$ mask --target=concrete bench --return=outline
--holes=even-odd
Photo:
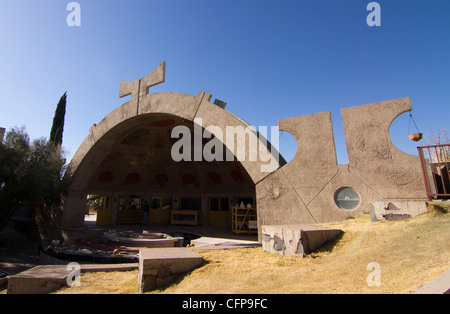
[[[203,258],[199,255],[188,248],[153,248],[151,249],[141,249],[139,255],[139,271],[138,275],[140,291],[143,293],[157,288],[170,283],[178,276],[181,274],[186,273],[200,266],[203,262]]]
[[[40,265],[7,278],[2,278],[7,281],[7,294],[47,294],[64,287],[67,286],[67,278],[75,273],[76,269],[68,269],[67,265]],[[125,263],[123,264],[88,264],[80,265],[79,269],[80,273],[93,272],[131,271],[139,268],[137,263]]]
[[[67,270],[67,266],[41,265],[12,276],[8,280],[7,294],[46,294],[59,289],[67,285],[67,278],[74,270]]]
[[[263,225],[262,228],[263,239],[262,244],[263,250],[272,253],[289,256],[299,256],[301,257],[314,251],[343,233],[340,229],[332,229],[322,228],[306,225]]]

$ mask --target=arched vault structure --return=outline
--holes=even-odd
[[[73,176],[68,196],[65,201],[63,217],[63,227],[79,227],[84,224],[87,195],[109,195],[111,200],[109,223],[116,224],[121,196],[134,195],[149,201],[154,197],[166,197],[171,199],[170,208],[180,209],[182,205],[180,197],[201,199],[203,224],[218,223],[209,221],[208,212],[210,197],[223,204],[218,207],[229,207],[242,199],[253,204],[256,202],[255,185],[270,173],[285,163],[279,155],[256,130],[221,106],[211,103],[211,95],[203,92],[196,96],[172,92],[148,94],[149,88],[165,81],[165,63],[162,63],[158,68],[145,78],[131,82],[121,82],[119,97],[131,95],[131,100],[118,107],[97,124],[91,127],[89,133],[75,154],[69,166]],[[172,146],[183,138],[174,138],[171,131],[176,127],[191,131],[190,145],[191,151],[191,160],[175,161],[172,155]],[[222,158],[218,157],[217,146],[210,151],[215,154],[216,159],[206,162],[202,152],[212,139],[220,140],[223,150]],[[255,157],[250,154],[256,147],[259,154]],[[223,225],[227,222],[221,221],[218,225]]]
[[[388,216],[416,214],[424,211],[426,198],[418,157],[404,153],[394,146],[389,135],[390,126],[399,115],[412,110],[410,98],[403,98],[342,109],[342,113],[349,163],[344,165],[337,164],[333,130],[330,111],[277,121],[281,130],[289,132],[296,138],[297,154],[288,164],[255,129],[239,118],[225,110],[222,102],[210,103],[211,95],[203,92],[196,96],[177,93],[148,93],[149,88],[165,81],[165,62],[144,79],[131,82],[121,82],[119,97],[131,95],[131,99],[110,113],[97,125],[92,126],[88,135],[74,156],[70,164],[73,180],[64,203],[63,226],[79,227],[83,225],[87,195],[109,195],[110,212],[106,223],[117,224],[122,197],[133,195],[148,200],[167,198],[164,208],[185,209],[192,207],[202,212],[202,225],[230,225],[229,207],[243,202],[257,206],[257,221],[260,232],[263,225],[308,224],[338,221],[370,212],[379,219]],[[178,126],[186,134],[192,134],[188,145],[183,146],[182,153],[192,159],[179,161],[174,158],[173,149],[181,142],[172,133]],[[212,161],[201,154],[207,149],[216,156]],[[259,240],[265,238],[259,231]]]

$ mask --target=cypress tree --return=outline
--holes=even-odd
[[[64,126],[66,107],[67,92],[65,92],[63,96],[60,99],[57,105],[50,134],[50,139],[48,139],[56,145],[54,146],[61,146],[62,142]]]

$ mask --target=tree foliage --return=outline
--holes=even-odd
[[[70,175],[66,173],[67,167],[60,147],[55,148],[55,144],[42,138],[31,141],[23,126],[20,128],[12,128],[7,134],[3,144],[0,144],[0,231],[5,226],[13,212],[21,205],[28,205],[36,212],[41,212],[61,206],[62,196],[67,194],[67,190],[70,183]]]
[[[57,147],[62,145],[64,126],[66,108],[67,92],[65,92],[61,97],[57,105],[54,116],[49,141],[53,142],[56,147],[57,145]]]
[[[450,138],[446,128],[444,124],[438,132],[430,131],[427,140],[427,145],[446,145],[450,144]],[[433,162],[450,162],[450,147],[446,146],[443,146],[439,148],[430,151],[430,157]]]

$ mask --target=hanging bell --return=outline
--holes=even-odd
[[[421,133],[413,133],[415,134],[410,134],[409,136],[410,140],[417,142],[418,142],[423,138],[423,134]]]
[[[413,134],[409,134],[410,141],[411,140],[417,142],[418,142],[423,138],[423,134],[422,133],[411,133]],[[411,121],[413,122],[415,127],[417,131],[418,132],[419,132],[419,130],[415,121],[412,115],[411,110],[410,112],[409,123],[408,130],[408,132],[411,126]]]

